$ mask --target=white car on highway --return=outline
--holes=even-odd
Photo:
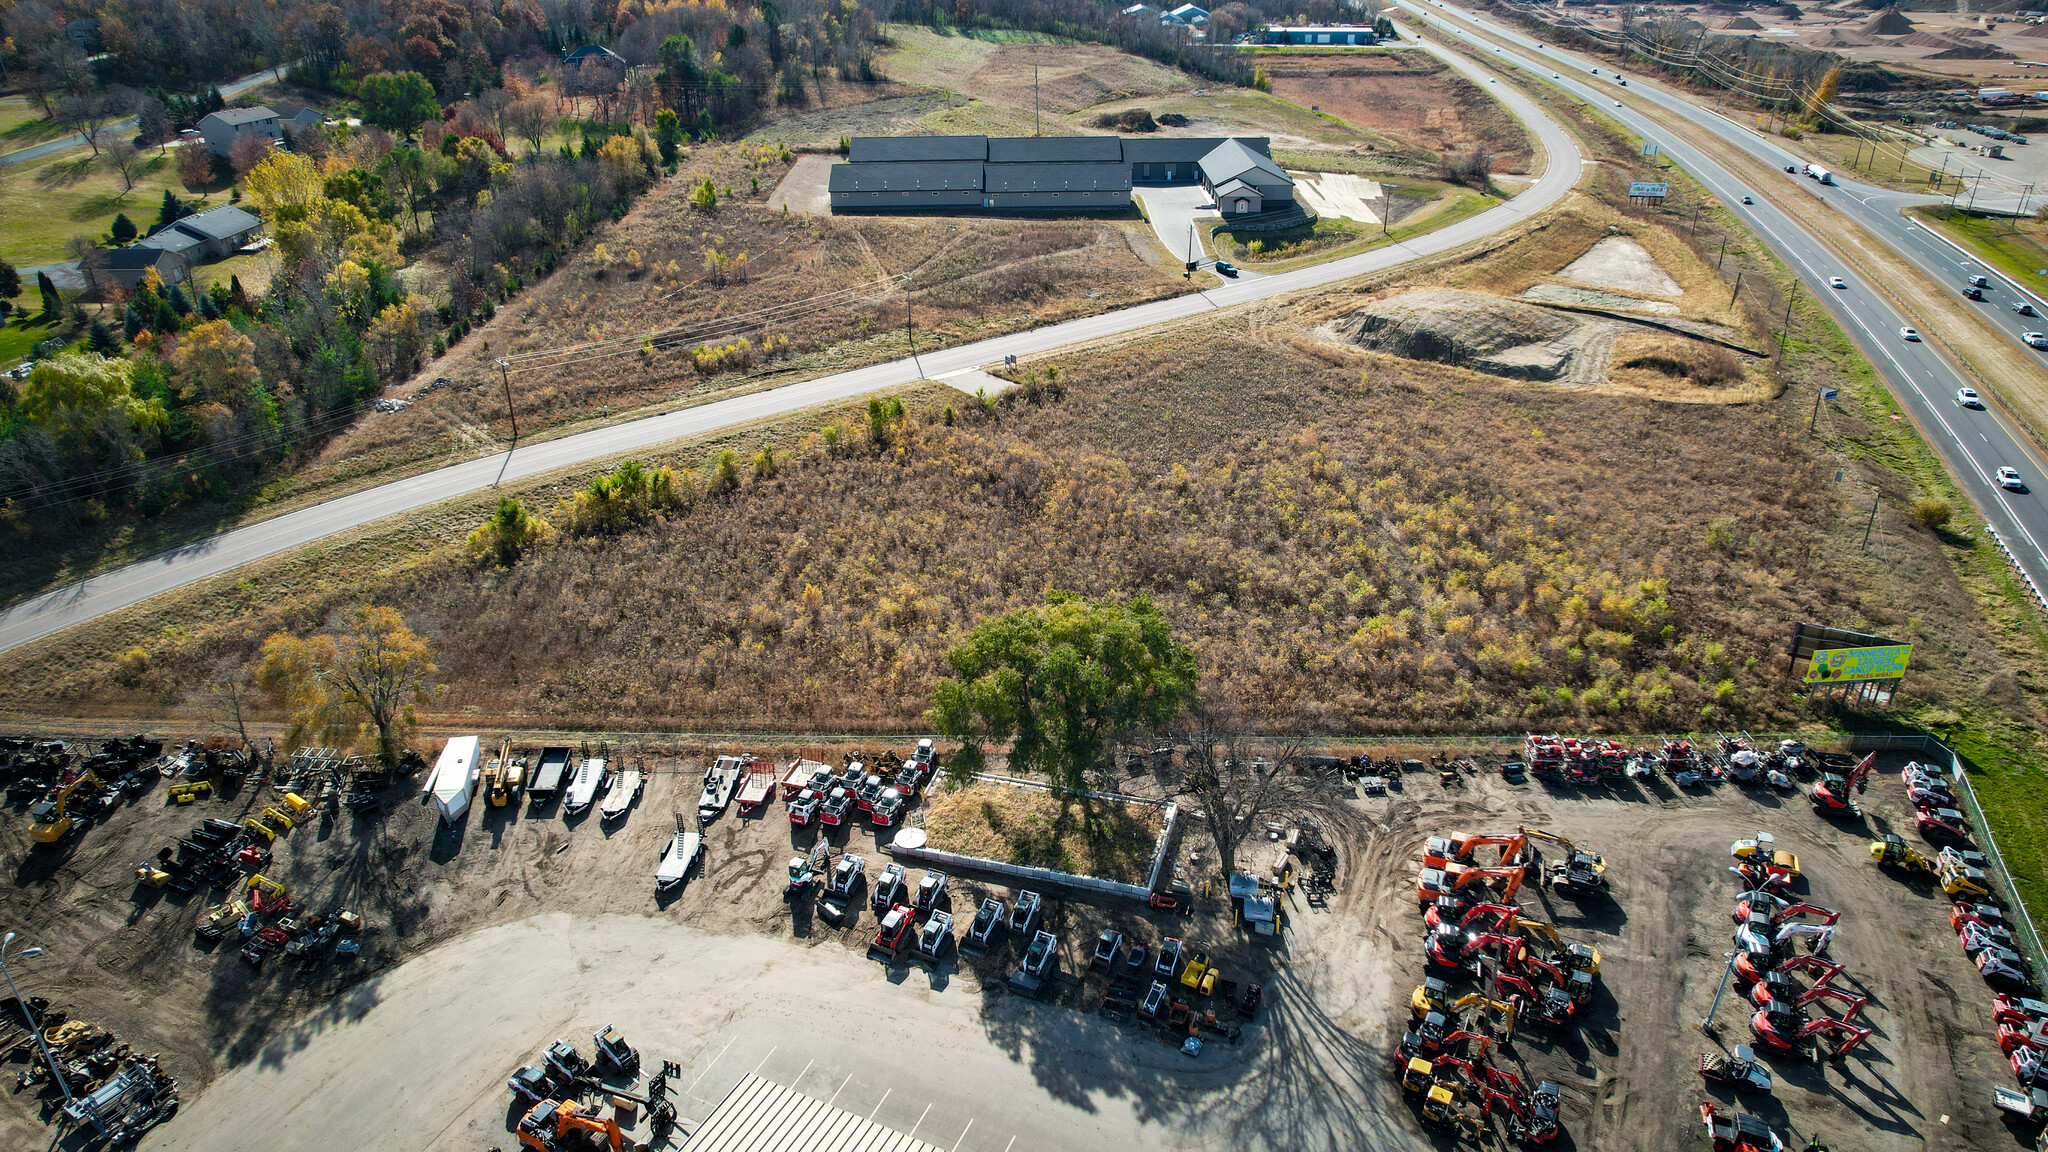
[[[1840,290],[1846,290],[1847,286],[1845,281],[1840,277],[1831,277],[1828,285],[1833,289]]]
[[[2005,489],[2018,492],[2026,492],[2026,486],[2016,469],[2009,467],[1999,467],[1996,475],[1998,484]]]
[[[1919,342],[1920,336],[1914,328],[1909,326],[1899,328],[1899,334],[1902,339],[1911,342]]]
[[[2023,341],[2030,346],[2038,348],[2048,348],[2048,335],[2040,332],[2025,332],[2022,337]]]
[[[1965,387],[1958,389],[1956,395],[1956,403],[1964,408],[1979,409],[1984,408],[1980,395],[1972,388]]]

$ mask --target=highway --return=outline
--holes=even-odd
[[[1491,48],[1496,61],[1525,71],[1590,103],[1644,139],[1658,142],[1667,156],[1694,177],[1768,243],[1825,305],[1886,382],[2035,585],[2048,590],[2048,557],[2040,542],[2048,540],[2048,477],[2015,429],[1995,411],[1963,409],[1954,398],[1967,381],[1926,343],[1902,339],[1900,329],[1914,324],[1833,255],[1796,215],[1759,196],[1753,205],[1741,204],[1742,196],[1756,191],[1695,148],[1627,104],[1623,98],[1650,101],[1756,154],[1760,151],[1780,169],[1792,159],[1756,133],[1747,132],[1717,114],[1641,84],[1620,88],[1608,66],[1538,44],[1528,37],[1442,5],[1431,6],[1477,24],[1495,38],[1527,51],[1527,55],[1488,43],[1411,0],[1397,1],[1437,30]],[[1821,191],[1836,207],[1857,209],[1858,222],[1888,220],[1880,236],[1914,234],[1881,198],[1907,199],[1850,185]],[[2012,493],[1993,479],[2001,466],[2017,467],[2029,491]],[[1953,256],[1943,271],[1947,284],[1961,285]],[[1830,289],[1829,278],[1842,277],[1847,289]],[[1779,172],[1787,180],[1801,179],[1801,196],[1813,182]],[[1987,306],[2002,317],[2010,316],[2001,302]],[[1934,260],[1933,249],[1922,247],[1923,259]]]
[[[468,461],[381,485],[231,530],[14,604],[0,613],[0,652],[243,565],[399,514],[488,489],[500,479],[515,481],[700,435],[931,378],[941,379],[1002,362],[1005,356],[1029,356],[1377,272],[1455,248],[1510,227],[1555,204],[1580,180],[1583,158],[1571,136],[1532,101],[1509,85],[1487,85],[1533,132],[1547,160],[1542,175],[1514,199],[1463,221],[1388,247],[1279,274],[1251,277],[1169,299],[941,350],[583,432]],[[1460,55],[1429,45],[1456,69],[1483,84],[1489,74]]]
[[[1826,186],[1782,169],[1802,166],[1806,160],[1783,147],[1776,138],[1715,110],[1704,108],[1665,88],[1639,79],[1622,91],[1607,63],[1542,45],[1526,35],[1450,5],[1435,5],[1440,12],[1449,12],[1485,30],[1490,37],[1517,45],[1548,60],[1560,74],[1592,81],[1592,68],[1600,68],[1600,85],[1587,84],[1583,95],[1606,96],[1600,103],[1609,110],[1616,96],[1652,103],[1772,166],[1779,177],[1826,201],[1941,285],[1960,295],[1972,275],[1985,275],[1994,282],[1984,301],[1972,305],[2047,369],[2048,349],[2029,347],[2022,338],[2028,332],[2048,333],[2048,300],[1993,268],[1979,263],[1923,225],[1901,214],[1910,205],[1948,204],[1948,197],[1901,192],[1867,185],[1832,171],[1833,185]],[[2012,212],[2020,197],[2007,194],[1989,194],[1976,197],[1977,206]],[[2027,301],[2040,316],[2014,314],[2011,304]],[[1645,136],[1662,143],[1668,132],[1653,124]],[[2048,292],[2048,276],[2036,287]]]

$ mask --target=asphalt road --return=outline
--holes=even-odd
[[[0,155],[0,166],[10,166],[46,157],[71,148],[85,146],[87,142],[81,134],[74,134],[40,144]],[[245,91],[267,81],[280,77],[291,64],[284,64],[260,71],[219,86],[219,90],[224,98],[231,99]],[[104,131],[110,135],[134,129],[138,123],[134,116],[109,124]]]
[[[2048,475],[2014,429],[1997,412],[1961,408],[1954,396],[1967,382],[1927,344],[1901,339],[1900,329],[1914,325],[1829,252],[1798,218],[1763,199],[1745,206],[1739,200],[1754,190],[1696,149],[1627,105],[1631,101],[1650,101],[1782,167],[1793,160],[1780,149],[1713,112],[1645,86],[1619,87],[1607,65],[1543,46],[1528,37],[1444,5],[1433,6],[1483,28],[1493,38],[1526,51],[1526,55],[1491,44],[1497,63],[1522,69],[1591,103],[1643,138],[1661,143],[1664,152],[1752,227],[1826,305],[1883,378],[2038,588],[2048,589],[2048,556],[2040,542],[2048,539]],[[1920,236],[1917,262],[1936,259],[1924,233],[1897,217],[1897,206],[1920,199],[1851,185],[1820,192],[1884,238]],[[1486,43],[1411,0],[1399,0],[1401,6],[1423,16],[1433,29]],[[2012,493],[1993,481],[2001,465],[2019,469],[2029,491]],[[1952,248],[1942,275],[1951,284],[1961,285]],[[2001,303],[1989,305],[1995,315],[2016,320]],[[1831,290],[1829,278],[1842,277],[1848,288]]]
[[[12,605],[0,613],[0,651],[263,558],[383,519],[486,489],[500,480],[514,481],[593,461],[930,378],[935,379],[1100,338],[1123,334],[1218,309],[1346,280],[1455,248],[1519,222],[1559,201],[1579,180],[1582,158],[1571,137],[1530,100],[1506,85],[1491,84],[1492,91],[1534,131],[1548,161],[1541,177],[1515,199],[1466,220],[1389,247],[1280,274],[1242,278],[1213,289],[937,351],[571,435],[451,466],[397,481],[235,529]],[[1486,72],[1456,53],[1443,53],[1452,66],[1484,83]]]

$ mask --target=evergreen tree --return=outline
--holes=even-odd
[[[133,241],[139,233],[135,224],[123,213],[117,213],[110,227],[110,233],[114,241],[120,244],[125,245]]]
[[[182,202],[168,187],[163,193],[156,224],[159,229],[183,217],[187,212]]]
[[[188,315],[192,310],[192,305],[189,298],[183,290],[182,285],[172,285],[167,296],[167,301],[171,309],[180,317]]]
[[[18,273],[12,265],[4,261],[0,261],[0,298],[11,300],[19,296],[21,291],[21,281]]]
[[[197,307],[202,318],[209,321],[221,318],[222,314],[213,294],[209,292],[202,292],[197,295]]]
[[[128,341],[133,342],[147,326],[146,321],[141,311],[131,302],[124,308],[123,323],[123,334]]]
[[[88,327],[88,347],[91,351],[104,355],[113,355],[119,352],[120,345],[109,328],[101,319],[95,318]]]
[[[47,273],[39,271],[37,275],[38,288],[41,299],[43,317],[47,321],[53,321],[61,315],[63,306],[61,295]]]

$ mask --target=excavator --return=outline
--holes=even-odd
[[[1490,1117],[1493,1106],[1497,1103],[1505,1106],[1509,1114],[1508,1129],[1513,1139],[1525,1144],[1546,1144],[1554,1142],[1560,1133],[1559,1109],[1561,1102],[1561,1090],[1554,1082],[1542,1081],[1532,1091],[1511,1071],[1490,1067],[1485,1070],[1486,1076],[1482,1114]]]
[[[1732,918],[1736,922],[1750,921],[1754,923],[1760,913],[1764,923],[1773,928],[1788,920],[1802,916],[1813,916],[1825,925],[1833,925],[1839,922],[1842,913],[1803,902],[1791,903],[1766,892],[1747,892],[1737,899]]]
[[[1476,1142],[1487,1129],[1483,1119],[1466,1111],[1461,1091],[1454,1085],[1439,1083],[1430,1088],[1422,1103],[1421,1113],[1424,1123],[1448,1129]]]
[[[1823,773],[1813,787],[1809,799],[1815,812],[1822,815],[1843,814],[1860,814],[1860,810],[1850,793],[1854,791],[1861,792],[1867,785],[1867,778],[1877,756],[1874,752],[1866,755],[1846,776],[1833,773]]]
[[[1493,846],[1500,848],[1499,866],[1508,866],[1518,863],[1526,848],[1526,838],[1520,834],[1475,834],[1455,830],[1447,836],[1427,838],[1424,848],[1424,863],[1426,867],[1444,868],[1451,864],[1470,865],[1475,864],[1474,853],[1482,847]]]
[[[1769,964],[1767,954],[1744,952],[1737,954],[1734,964],[1735,975],[1744,984],[1759,982],[1784,982],[1791,972],[1806,969],[1821,972],[1814,984],[1827,983],[1846,969],[1844,965],[1809,954],[1797,954],[1774,964]]]
[[[1800,877],[1800,864],[1798,856],[1790,851],[1774,849],[1774,839],[1769,833],[1760,831],[1752,838],[1736,841],[1731,846],[1731,856],[1739,862],[1731,870],[1752,889],[1767,887],[1777,888],[1789,886]]]
[[[1505,995],[1510,1003],[1518,1003],[1517,1020],[1526,1013],[1539,1025],[1549,1028],[1563,1028],[1569,1025],[1577,1007],[1569,992],[1560,987],[1548,986],[1539,991],[1530,981],[1523,977],[1507,973],[1497,973],[1494,977],[1494,988],[1497,995]]]
[[[1420,1095],[1426,1093],[1438,1083],[1454,1083],[1446,1073],[1460,1070],[1474,1085],[1483,1081],[1482,1072],[1471,1062],[1458,1056],[1442,1055],[1429,1060],[1419,1056],[1409,1058],[1402,1079],[1403,1090]]]
[[[1488,918],[1492,923],[1479,926],[1481,930],[1497,928],[1519,913],[1520,909],[1513,905],[1486,903],[1468,906],[1456,897],[1441,897],[1424,912],[1425,925],[1433,930],[1453,922],[1458,930],[1474,929],[1474,920]]]
[[[1870,857],[1883,869],[1899,872],[1907,876],[1934,876],[1939,869],[1935,860],[1920,853],[1895,833],[1889,833],[1880,841],[1872,841],[1870,845]]]
[[[1803,1051],[1811,1041],[1815,1059],[1837,1060],[1872,1035],[1872,1030],[1824,1015],[1808,1020],[1802,1011],[1779,1001],[1754,1012],[1751,1023],[1753,1035],[1768,1047],[1784,1051]],[[1828,1033],[1839,1033],[1845,1037],[1839,1045],[1831,1046],[1821,1037]]]
[[[64,840],[77,826],[77,821],[68,812],[73,795],[83,786],[103,787],[103,782],[88,768],[81,772],[76,778],[59,788],[56,794],[32,807],[30,835],[33,842],[41,844],[54,844]]]
[[[1469,885],[1500,881],[1503,887],[1496,897],[1496,903],[1511,902],[1523,881],[1524,869],[1518,865],[1511,867],[1478,867],[1452,863],[1441,868],[1425,867],[1418,875],[1416,895],[1420,904],[1427,905],[1441,896],[1459,893]]]
[[[579,1106],[574,1100],[562,1101],[547,1098],[534,1105],[518,1123],[518,1135],[523,1144],[536,1152],[564,1152],[571,1147],[571,1133],[586,1132],[595,1134],[608,1144],[612,1152],[623,1152],[624,1134],[615,1120],[600,1116],[598,1106]]]
[[[1840,1019],[1846,1022],[1852,1021],[1868,1003],[1868,997],[1855,995],[1825,984],[1818,984],[1786,1001],[1781,995],[1790,995],[1790,989],[1773,989],[1765,982],[1759,982],[1751,987],[1750,998],[1755,1005],[1768,1008],[1775,1004],[1798,1009],[1818,999],[1831,999],[1845,1006]]]
[[[1602,856],[1579,846],[1564,836],[1545,830],[1520,826],[1517,831],[1527,839],[1548,841],[1557,845],[1563,853],[1563,859],[1550,865],[1542,876],[1553,889],[1567,896],[1602,895],[1608,893],[1608,881],[1604,874],[1607,866]]]
[[[1570,971],[1596,975],[1602,959],[1598,950],[1587,944],[1565,941],[1553,926],[1518,916],[1513,923],[1514,930],[1530,941],[1542,941],[1550,946],[1550,956],[1557,965]]]

